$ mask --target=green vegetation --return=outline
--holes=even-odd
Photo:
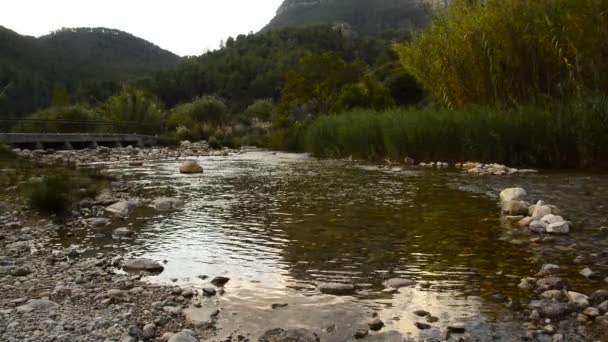
[[[361,159],[381,160],[386,157],[397,162],[408,156],[420,161],[446,161],[457,162],[467,160],[505,163],[509,165],[534,165],[544,167],[608,166],[608,151],[604,148],[608,142],[607,136],[601,132],[608,132],[608,97],[599,97],[585,102],[563,103],[541,107],[527,106],[511,110],[492,110],[485,108],[455,111],[446,109],[404,109],[381,112],[366,111],[362,110],[321,117],[314,122],[305,133],[305,145],[307,150],[320,157],[353,157]]]
[[[395,46],[405,69],[415,77],[436,103],[449,108],[462,108],[471,104],[497,106],[525,104],[536,101],[537,97],[568,98],[575,97],[586,91],[606,93],[608,89],[608,6],[607,0],[546,0],[530,1],[508,0],[456,0],[450,2],[450,6],[435,17],[429,29],[420,33],[413,41]]]

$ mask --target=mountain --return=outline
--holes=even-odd
[[[400,30],[420,27],[425,25],[429,19],[429,14],[422,0],[285,0],[277,11],[276,15],[263,30],[267,30],[291,26],[302,26],[318,24],[348,24],[358,33],[371,35]]]
[[[112,82],[148,76],[159,70],[177,65],[182,58],[149,42],[122,31],[104,28],[78,28],[62,29],[38,38],[21,35],[0,25],[0,90],[8,87],[0,99],[0,117],[21,116],[45,107],[49,104],[54,86],[59,83],[64,85],[72,95],[84,87],[96,83]]]

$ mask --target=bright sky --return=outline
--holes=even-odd
[[[63,27],[104,27],[122,30],[147,40],[179,55],[199,55],[208,49],[216,49],[221,41],[228,37],[259,30],[272,19],[282,0],[129,0],[8,0],[3,2],[0,12],[0,24],[23,35],[40,36]]]

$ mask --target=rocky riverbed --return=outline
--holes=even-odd
[[[246,341],[250,340],[269,341],[415,341],[419,339],[466,341],[494,339],[500,340],[579,341],[606,339],[608,295],[603,264],[592,261],[606,257],[605,251],[584,250],[576,253],[577,223],[583,220],[573,215],[557,201],[549,204],[521,189],[510,189],[501,196],[495,218],[502,217],[503,227],[493,238],[515,246],[512,251],[499,243],[485,240],[498,256],[517,254],[523,249],[532,255],[528,265],[515,265],[506,259],[486,266],[482,259],[463,272],[470,273],[463,281],[466,296],[474,297],[480,290],[466,284],[476,282],[474,273],[479,272],[479,283],[494,282],[501,287],[488,300],[515,312],[514,325],[499,325],[480,329],[474,318],[464,323],[447,314],[449,304],[433,307],[429,294],[449,288],[453,272],[419,272],[394,270],[396,262],[412,255],[431,256],[452,253],[450,244],[459,246],[450,263],[470,262],[466,252],[479,248],[477,244],[468,244],[467,236],[451,236],[451,230],[443,231],[443,236],[402,244],[387,260],[391,265],[386,272],[372,279],[354,279],[357,273],[314,281],[305,296],[353,297],[365,301],[402,296],[407,301],[426,297],[426,304],[404,305],[405,311],[375,307],[362,313],[344,312],[357,307],[338,304],[337,311],[311,329],[301,329],[303,320],[317,322],[301,315],[302,323],[289,318],[286,325],[260,321],[309,307],[308,315],[325,312],[300,299],[290,297],[274,298],[263,311],[239,312],[239,306],[225,301],[225,287],[230,301],[231,283],[243,281],[235,270],[227,277],[219,271],[188,275],[197,278],[195,285],[176,276],[168,281],[149,281],[159,272],[176,272],[175,258],[141,258],[112,247],[88,250],[86,242],[109,230],[116,245],[131,244],[142,229],[131,220],[142,209],[165,215],[196,210],[189,202],[195,200],[177,186],[171,192],[165,187],[151,190],[150,182],[133,182],[121,177],[97,196],[81,201],[68,222],[56,223],[10,202],[12,194],[3,196],[0,229],[0,336],[2,341]],[[206,144],[185,142],[178,148],[142,149],[133,147],[76,151],[15,151],[22,157],[46,163],[73,165],[84,168],[94,166],[146,170],[147,163],[157,163],[152,168],[171,166],[170,179],[181,171],[191,177],[217,177],[209,164],[183,163],[190,158],[204,156],[235,158],[242,152],[231,150],[212,151]],[[456,193],[442,193],[447,202],[465,200],[460,207],[443,203],[431,207],[421,191],[415,202],[398,202],[394,207],[413,207],[407,218],[426,225],[416,213],[431,211],[446,218],[431,222],[431,228],[460,224],[469,227],[483,222],[454,216],[486,201],[467,199]],[[294,255],[297,260],[288,268],[293,277],[301,277],[300,273],[317,272],[328,264],[341,265],[336,259],[316,260],[316,256],[343,246],[330,246]],[[382,217],[367,217],[364,210],[396,199],[402,193],[388,193],[374,200],[358,199],[364,206],[350,219],[353,203],[342,214],[349,225],[362,220],[369,226],[389,215],[382,209]],[[297,216],[301,206],[300,197],[311,195],[319,202],[319,191],[345,191],[345,183],[325,181],[320,189],[297,186],[297,205],[289,206],[289,198],[281,197],[281,210]],[[366,228],[342,236],[340,243],[347,246],[342,257],[348,257],[360,239],[376,241]],[[277,241],[293,240],[305,246],[308,238],[299,232],[316,226],[316,220],[295,228],[291,237],[273,237],[273,248],[277,248]],[[400,170],[378,178],[379,182],[393,186],[397,177],[422,177],[425,171]],[[255,189],[265,201],[271,177],[258,181],[247,176],[245,190]],[[309,247],[327,243],[333,236],[318,229]],[[58,247],[57,241],[82,234],[82,245]],[[245,323],[230,324],[230,315],[264,325],[263,332]],[[370,251],[362,268],[384,268]],[[230,188],[224,183],[218,183],[224,201],[216,201],[222,211]],[[404,255],[395,255],[411,245],[421,245],[424,253],[412,251]],[[425,267],[429,262],[422,260],[404,260],[406,266]],[[377,196],[390,187],[369,188],[361,193]],[[443,175],[422,187],[432,193],[439,191],[436,183]],[[445,240],[450,243],[438,250],[431,250],[431,243]],[[579,254],[573,263],[564,261],[560,254]],[[265,222],[274,211],[264,206],[262,212]],[[338,204],[332,196],[326,196],[332,211]],[[494,175],[496,166],[480,166],[490,171],[481,174]],[[418,191],[405,182],[404,194]],[[397,327],[413,333],[409,336],[394,331]],[[224,247],[236,253],[234,240]],[[210,199],[206,199],[205,210],[213,210]],[[187,188],[199,184],[188,178]],[[232,234],[240,234],[240,230],[231,224]],[[265,245],[257,235],[255,247]],[[197,236],[181,230],[191,240]],[[346,261],[345,270],[353,267],[352,262]],[[243,225],[249,224],[248,220],[238,216]],[[284,247],[293,252],[299,245]],[[254,286],[263,287],[258,281],[250,281]],[[198,189],[193,195],[208,194]],[[361,188],[359,178],[352,185]],[[426,231],[417,231],[414,235],[424,235]],[[225,325],[233,329],[225,334]],[[244,211],[255,214],[249,206]],[[311,215],[304,211],[303,220]],[[304,203],[315,203],[310,197]],[[336,170],[341,175],[344,165]]]

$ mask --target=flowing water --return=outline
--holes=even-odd
[[[141,167],[110,167],[109,171],[135,182],[147,197],[170,195],[186,200],[185,208],[172,212],[141,211],[129,223],[138,233],[130,240],[114,240],[109,232],[91,232],[59,237],[58,244],[77,244],[99,253],[121,250],[126,254],[167,261],[165,272],[148,279],[155,282],[199,287],[208,286],[210,278],[220,275],[232,278],[219,302],[221,309],[216,337],[222,337],[236,330],[255,338],[267,329],[297,327],[313,329],[326,341],[345,341],[376,312],[386,325],[382,332],[370,335],[366,340],[402,341],[404,336],[439,338],[448,324],[464,323],[471,333],[482,340],[497,339],[509,340],[526,333],[517,310],[504,304],[503,297],[516,303],[526,295],[515,287],[520,278],[529,275],[540,266],[533,262],[540,255],[524,245],[505,238],[496,203],[491,197],[499,188],[520,185],[530,188],[533,196],[551,193],[546,200],[558,204],[561,199],[575,208],[576,216],[586,211],[591,222],[601,224],[608,187],[607,176],[557,176],[558,182],[549,182],[545,176],[472,178],[455,172],[418,171],[361,166],[351,162],[313,159],[304,155],[253,151],[231,157],[206,157],[198,159],[206,171],[203,175],[188,176],[177,173],[179,161],[150,162]],[[321,294],[316,286],[323,282],[354,283],[359,290],[355,296],[339,297]],[[383,292],[385,279],[398,277],[415,279],[419,285],[393,293]],[[412,314],[416,309],[424,309],[439,317],[432,329],[421,331],[413,323],[425,320]],[[567,195],[568,189],[593,193],[588,201]],[[272,309],[274,303],[286,303],[287,307]],[[598,241],[587,234],[588,241]]]

